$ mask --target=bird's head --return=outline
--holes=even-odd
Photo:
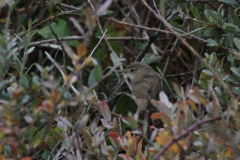
[[[126,74],[131,80],[136,76],[140,74],[142,74],[146,72],[148,72],[148,70],[151,70],[151,67],[144,63],[139,62],[136,62],[132,63],[125,68],[122,72]]]

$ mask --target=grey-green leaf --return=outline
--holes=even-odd
[[[97,81],[98,82],[102,80],[103,73],[102,68],[100,65],[96,65],[93,71],[94,73],[94,77],[96,82]]]
[[[202,70],[202,72],[209,76],[213,77],[214,76],[212,72],[206,69]]]
[[[29,88],[29,81],[26,75],[24,74],[22,74],[19,79],[18,83],[22,85],[27,89]]]
[[[233,73],[239,78],[240,78],[240,70],[238,68],[232,67],[230,68]]]
[[[90,87],[94,85],[96,82],[94,76],[94,70],[92,70],[89,76],[88,80],[88,84]]]
[[[226,4],[233,5],[237,5],[239,3],[235,0],[218,0],[218,2],[222,2]]]
[[[121,65],[121,61],[119,57],[118,57],[116,53],[112,52],[110,55],[110,56],[115,67],[116,67]]]
[[[239,30],[238,26],[237,26],[233,24],[228,23],[224,23],[223,26],[223,31],[226,33],[232,33],[236,31],[234,30]]]
[[[240,39],[236,37],[235,36],[234,41],[235,45],[238,49],[239,51],[240,49]]]
[[[207,43],[208,41],[207,46],[218,46],[218,44],[215,40],[211,39],[207,39]]]

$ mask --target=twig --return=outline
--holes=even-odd
[[[150,38],[146,38],[130,37],[104,37],[108,40],[113,41],[123,41],[128,40],[128,41],[132,40],[136,41],[134,40],[141,41],[148,41],[149,39]],[[27,46],[29,47],[43,44],[48,43],[54,42],[57,40],[55,39],[46,39],[48,40],[44,40],[33,42],[32,42]],[[67,37],[63,37],[58,39],[60,41],[78,40],[80,40],[84,39],[84,36],[71,36]],[[170,39],[164,38],[160,39],[155,40],[157,41],[167,41]],[[101,39],[103,37],[96,37],[97,39]],[[20,49],[20,50],[24,47],[22,47],[18,49]]]
[[[101,38],[97,44],[89,55],[88,58],[92,56],[94,52],[99,45],[106,34],[107,33],[107,29],[106,29]],[[84,62],[81,66],[81,67],[85,65],[84,64],[87,62],[85,60]]]
[[[166,75],[165,77],[167,78],[176,77],[188,75],[189,75],[193,74],[189,72],[185,73],[183,73],[171,75]]]
[[[169,89],[170,93],[172,90],[165,77],[159,68],[158,66],[157,68],[161,77],[167,85]]]
[[[175,34],[172,32],[168,31],[155,28],[145,27],[146,26],[137,25],[129,23],[119,21],[112,18],[108,19],[111,20],[120,24],[126,25],[134,27],[141,28],[146,30],[155,31],[168,34]]]
[[[196,75],[200,64],[200,61],[197,57],[194,63],[195,64],[195,68],[193,72],[194,72]],[[206,44],[203,44],[203,45],[200,55],[201,57],[203,55],[207,47],[206,48]],[[193,88],[194,82],[194,76],[192,80],[191,88]]]
[[[70,5],[70,6],[66,4],[62,3],[60,3],[61,6],[66,7],[71,9],[78,10],[78,11],[83,8],[87,5],[87,3],[83,3],[81,6],[77,8],[77,7]]]
[[[179,41],[180,41],[177,37],[173,45],[172,46],[172,47],[169,54],[168,55],[165,65],[163,71],[163,75],[164,77],[170,65],[172,58],[172,57],[174,53],[174,51],[176,47],[179,43]]]
[[[63,65],[65,69],[66,67],[66,60],[65,56],[66,52],[62,44],[61,44],[57,35],[53,29],[50,23],[48,22],[49,27],[51,31],[58,43],[60,43],[61,49],[62,47],[63,55]]]

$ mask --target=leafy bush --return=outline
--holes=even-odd
[[[159,159],[238,159],[240,138],[239,125],[239,99],[240,91],[239,87],[240,73],[239,63],[240,57],[240,31],[239,0],[219,0],[218,2],[186,0],[124,1],[61,1],[57,0],[41,1],[14,1],[6,0],[0,2],[0,141],[0,159],[19,159],[23,160],[34,159],[120,159],[132,160]],[[161,77],[161,90],[158,100],[150,99],[151,110],[136,114],[137,106],[132,95],[128,80],[124,74],[117,72],[133,61],[141,61],[150,65]]]

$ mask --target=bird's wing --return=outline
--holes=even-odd
[[[161,82],[160,78],[157,73],[153,72],[155,73],[149,73],[148,80],[148,85],[151,90],[150,91],[151,98],[156,98],[156,96],[159,92],[161,89],[160,80]]]
[[[150,71],[145,74],[140,74],[135,77],[132,81],[131,84],[132,88],[132,92],[135,97],[140,98],[146,99],[151,98],[156,98],[156,95],[159,93],[160,89],[160,78],[157,73],[153,71]]]
[[[134,82],[133,80],[132,87],[132,94],[137,98],[146,99],[150,98],[150,94],[148,93],[150,93],[150,89],[148,84],[143,81],[142,82],[134,83]]]

